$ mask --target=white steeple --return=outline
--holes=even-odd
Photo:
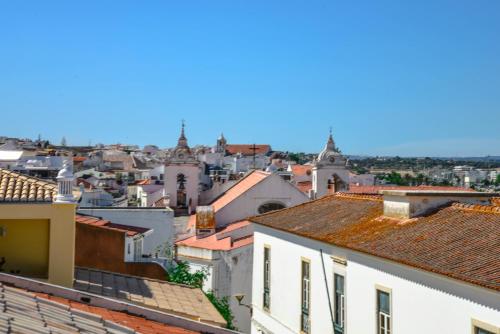
[[[73,195],[73,186],[74,178],[72,165],[69,159],[65,159],[63,164],[63,168],[59,172],[56,178],[58,185],[58,193],[55,199],[55,203],[75,203],[76,201]]]

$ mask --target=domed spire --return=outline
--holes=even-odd
[[[184,132],[185,124],[184,120],[182,120],[181,131],[181,132],[180,136],[178,140],[178,143],[177,147],[188,147],[187,143],[187,139]]]
[[[331,151],[336,151],[336,149],[332,134],[332,128],[330,127],[329,137],[326,145],[325,149]]]
[[[331,161],[330,157],[335,155],[336,156],[340,155],[340,153],[335,144],[334,140],[333,139],[332,130],[330,127],[330,131],[327,143],[326,143],[325,147],[320,153],[317,158],[317,162],[326,161]]]

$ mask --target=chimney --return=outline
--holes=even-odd
[[[401,219],[408,219],[424,215],[433,211],[444,205],[454,202],[458,202],[470,204],[476,204],[491,205],[490,200],[499,194],[493,193],[487,193],[467,191],[442,191],[398,190],[383,190],[378,193],[383,194],[383,200],[384,216]]]
[[[196,211],[196,223],[195,227],[196,231],[196,235],[201,237],[210,235],[215,233],[216,223],[215,219],[215,215],[213,206],[197,206]]]
[[[74,178],[72,165],[67,158],[63,163],[63,168],[59,172],[56,178],[58,185],[58,193],[55,199],[55,203],[77,203],[73,195],[73,188]]]

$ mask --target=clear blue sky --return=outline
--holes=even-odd
[[[344,1],[216,1],[16,1],[0,0],[0,135],[35,138],[39,134],[58,143],[65,135],[69,144],[114,143],[156,144],[163,147],[176,145],[181,119],[186,119],[189,144],[213,144],[222,130],[231,143],[270,143],[275,149],[315,152],[323,147],[331,124],[338,147],[348,154],[431,155],[500,155],[500,0]]]

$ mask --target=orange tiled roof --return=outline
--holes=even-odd
[[[177,315],[197,321],[223,327],[227,325],[225,320],[205,295],[201,289],[165,281],[127,275],[111,272],[102,271],[97,269],[79,268],[75,268],[75,278],[74,289],[104,296],[143,306],[149,308],[159,310],[166,313]]]
[[[42,293],[35,293],[36,296],[42,298],[67,306],[73,309],[84,311],[98,316],[105,320],[111,321],[120,325],[127,327],[136,331],[139,333],[148,334],[200,334],[196,332],[177,327],[146,319],[142,317],[132,315],[122,312],[115,311],[100,307],[92,306],[62,298]]]
[[[201,237],[193,236],[189,238],[176,242],[176,245],[181,246],[187,246],[197,248],[207,249],[212,250],[222,250],[226,251],[242,247],[253,243],[253,233],[249,235],[237,239],[233,239],[229,236],[225,237],[222,237],[229,232],[234,231],[241,228],[245,228],[252,223],[248,221],[242,221],[235,223],[231,224],[220,230],[216,233],[206,237]]]
[[[292,171],[292,173],[296,176],[310,175],[312,171],[312,166],[310,165],[301,165],[295,164],[297,165],[291,165]]]
[[[82,332],[89,333],[128,333],[135,332],[147,334],[193,334],[200,333],[169,325],[121,312],[109,310],[105,308],[92,306],[39,292],[34,292],[9,286],[0,282],[0,304],[5,306],[0,312],[0,318],[4,317],[7,333],[47,333],[51,332],[64,333]],[[5,328],[0,321],[0,329]]]
[[[57,193],[57,184],[49,182],[33,177],[14,172],[0,168],[0,202],[52,202]]]
[[[105,220],[98,217],[80,215],[76,215],[75,220],[78,224],[79,223],[90,225],[102,228],[116,230],[125,233],[130,237],[147,232],[150,229],[134,226],[130,226],[118,224],[113,223],[108,220]]]
[[[82,162],[88,159],[87,157],[78,156],[74,156],[76,157],[73,157],[73,162]]]
[[[447,186],[429,186],[425,185],[415,186],[387,186],[383,185],[371,186],[364,186],[352,184],[349,187],[349,193],[378,194],[379,191],[384,190],[420,190],[443,191],[464,191],[475,192],[473,189],[461,187]]]
[[[240,153],[244,155],[253,155],[254,153],[253,144],[230,144],[226,145],[226,152],[231,155],[237,154]],[[271,149],[270,145],[264,144],[257,145],[256,143],[255,148],[255,154],[266,154],[271,151]]]
[[[300,182],[297,182],[295,185],[299,190],[305,193],[308,193],[312,188],[312,181],[304,181]]]
[[[500,208],[492,206],[453,204],[433,214],[403,221],[383,216],[383,202],[380,196],[373,196],[350,194],[336,194],[290,208],[254,217],[250,220],[265,226],[362,252],[488,288],[500,291],[500,214]]]
[[[214,208],[214,212],[216,212],[243,194],[257,184],[272,174],[258,170],[254,170],[241,179],[229,189],[219,197],[211,204]]]

